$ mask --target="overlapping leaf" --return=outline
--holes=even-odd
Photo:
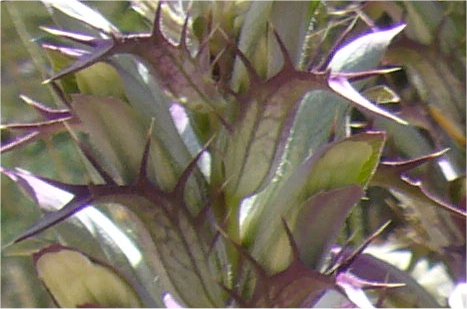
[[[267,199],[260,201],[268,206],[252,210],[244,224],[242,233],[245,244],[249,246],[253,256],[262,263],[266,263],[268,269],[279,270],[286,266],[290,257],[287,253],[289,249],[285,235],[279,227],[281,216],[290,221],[291,230],[295,232],[296,224],[295,220],[301,216],[302,212],[311,214],[321,207],[334,214],[324,218],[317,216],[312,217],[308,224],[312,226],[315,220],[320,220],[319,225],[324,224],[324,219],[328,220],[327,225],[340,229],[339,225],[335,225],[336,221],[340,222],[348,211],[358,200],[361,195],[356,188],[345,191],[344,187],[349,186],[365,187],[376,168],[384,141],[384,133],[368,133],[351,137],[342,141],[327,145],[305,162],[297,171],[287,178],[282,187]],[[298,248],[303,251],[308,250],[303,256],[313,257],[303,262],[315,266],[325,253],[321,251],[311,252],[317,248],[327,248],[335,239],[329,238],[320,238],[320,244],[315,243],[315,248]],[[324,200],[327,204],[320,206],[311,199],[310,203],[305,202],[316,194],[339,188],[343,189],[342,196],[352,197],[344,201],[337,202],[331,198],[322,196],[315,198]],[[336,235],[336,231],[327,231],[332,235]],[[342,213],[337,209],[345,209]],[[254,239],[249,238],[254,234]]]

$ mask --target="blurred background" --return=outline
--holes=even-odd
[[[413,175],[421,180],[438,196],[465,209],[465,101],[466,37],[465,2],[439,2],[435,1],[417,2],[378,1],[358,4],[362,20],[381,28],[403,22],[408,24],[407,28],[391,45],[383,64],[401,65],[404,69],[374,82],[379,85],[384,84],[395,92],[399,98],[374,99],[411,122],[414,126],[404,127],[382,120],[366,125],[376,129],[384,129],[390,134],[383,158],[392,160],[413,158],[446,148],[452,149],[443,157],[445,164],[431,164],[415,171]],[[40,2],[7,2],[1,1],[1,123],[24,122],[40,119],[38,114],[18,97],[22,94],[56,109],[55,101],[49,89],[40,83],[46,78],[48,63],[38,44],[46,35],[37,26],[54,26],[50,13]],[[370,232],[389,218],[398,223],[393,235],[403,235],[409,248],[431,258],[433,262],[441,261],[446,264],[454,281],[461,280],[462,266],[465,281],[465,261],[454,261],[445,247],[441,248],[424,236],[431,229],[430,220],[419,220],[422,215],[415,205],[401,205],[385,190],[378,188],[370,188],[368,194],[372,199],[361,204],[359,217],[349,224],[364,226],[360,230]],[[67,135],[62,133],[47,141],[39,141],[17,150],[1,155],[2,166],[10,168],[19,166],[38,175],[78,184],[84,179],[84,169]],[[50,307],[54,305],[35,276],[30,255],[13,256],[2,250],[1,269],[1,307]],[[12,181],[1,175],[1,241],[3,246],[31,225],[40,216],[40,212]],[[124,32],[149,30],[149,24],[131,8],[131,3],[126,1],[90,1],[86,4],[98,10]],[[339,10],[354,9],[356,3],[336,1],[327,4],[337,14]],[[12,139],[12,133],[7,130],[1,130],[2,143]],[[368,27],[361,21],[355,29],[355,33],[368,32]],[[448,247],[465,249],[465,237],[463,245],[453,241]],[[362,116],[356,112],[353,116],[355,121],[361,120]],[[316,22],[327,23],[328,19]]]

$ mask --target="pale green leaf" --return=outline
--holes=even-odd
[[[327,91],[320,90],[310,92],[305,96],[297,112],[295,121],[283,158],[283,162],[276,176],[278,180],[288,175],[301,163],[315,152],[318,148],[327,143],[333,134],[339,139],[344,137],[345,131],[345,115],[349,108],[345,100]]]
[[[35,260],[35,264],[39,277],[45,285],[57,303],[62,307],[94,306],[111,307],[141,307],[142,304],[133,288],[125,281],[125,279],[108,266],[94,261],[85,255],[75,250],[56,245],[47,248],[41,251],[34,256]]]

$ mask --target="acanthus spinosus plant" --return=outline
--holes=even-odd
[[[312,40],[319,38],[312,26],[322,4],[311,2],[284,3],[278,2],[136,2],[134,7],[153,22],[149,33],[124,34],[98,13],[78,1],[42,1],[51,9],[81,22],[87,32],[69,29],[62,18],[55,27],[43,27],[43,31],[56,38],[41,43],[55,72],[47,81],[64,105],[64,109],[50,109],[24,95],[24,100],[41,113],[43,120],[32,124],[6,124],[5,128],[20,132],[18,137],[2,145],[2,152],[12,151],[38,139],[67,130],[85,159],[91,181],[81,184],[69,184],[35,175],[18,168],[1,170],[25,190],[46,213],[38,222],[13,242],[18,243],[38,236],[43,231],[67,221],[87,232],[80,242],[99,244],[97,249],[86,250],[62,237],[62,244],[44,245],[33,256],[38,275],[58,305],[66,307],[85,306],[294,307],[326,305],[326,295],[332,293],[340,306],[438,306],[435,300],[406,273],[362,251],[383,231],[385,225],[355,249],[337,246],[337,240],[347,217],[363,197],[374,175],[398,177],[405,171],[443,154],[439,153],[411,161],[380,163],[386,136],[385,132],[371,131],[353,135],[348,133],[350,107],[355,107],[369,119],[381,117],[407,125],[404,120],[370,102],[358,91],[365,79],[398,70],[392,67],[375,69],[392,39],[405,28],[403,24],[384,29],[373,29],[343,45],[348,31],[344,32],[326,57],[313,57]],[[463,219],[466,213],[440,202],[440,208]]]

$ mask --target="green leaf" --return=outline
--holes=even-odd
[[[122,276],[116,273],[113,269],[106,265],[93,260],[84,254],[78,251],[58,245],[53,245],[42,250],[34,255],[34,262],[39,277],[59,306],[64,307],[77,307],[82,306],[105,307],[141,307],[142,304],[135,291]]]
[[[345,100],[328,91],[318,90],[309,92],[303,99],[297,112],[296,119],[289,138],[284,155],[282,160],[286,163],[281,165],[277,174],[276,185],[280,185],[280,180],[287,176],[303,162],[307,158],[317,151],[321,146],[329,142],[332,135],[339,139],[343,138],[345,133],[345,115],[349,108]],[[272,190],[268,186],[268,190]]]
[[[254,79],[254,69],[242,55],[238,55],[248,70],[251,86],[242,107],[235,106],[235,110],[240,108],[238,119],[231,136],[225,138],[229,140],[224,169],[229,176],[227,180],[229,195],[239,199],[261,190],[274,173],[283,151],[298,103],[309,90],[320,88],[327,89],[325,74],[297,72],[284,47],[280,46],[284,62],[283,70],[264,83]],[[156,19],[153,33],[149,35],[128,36],[111,40],[93,40],[91,45],[97,46],[95,53],[83,56],[70,68],[55,76],[54,79],[84,68],[100,60],[116,53],[131,52],[145,59],[151,66],[151,72],[158,76],[159,82],[176,98],[188,98],[187,102],[181,99],[182,103],[196,104],[200,100],[212,108],[217,104],[215,111],[221,111],[220,106],[224,103],[212,80],[205,78],[209,70],[201,65],[200,57],[193,60],[184,47],[184,41],[178,46],[174,46],[167,42],[160,30],[159,19]],[[396,120],[393,115],[383,112],[360,96],[356,99],[355,90],[348,97],[349,87],[340,87],[338,92],[365,109]],[[339,76],[334,76],[329,85],[341,86]]]
[[[181,214],[176,218],[171,218],[160,213],[154,216],[154,220],[143,219],[153,238],[161,264],[161,268],[159,274],[165,273],[167,277],[163,282],[165,287],[171,291],[188,306],[193,307],[218,307],[224,305],[224,299],[219,284],[223,279],[226,274],[221,271],[225,267],[229,267],[218,260],[217,252],[209,252],[209,246],[211,239],[206,239],[206,235],[185,215]],[[177,205],[168,205],[168,207],[177,207]],[[222,247],[222,243],[215,248]],[[155,205],[149,205],[151,208]]]
[[[405,156],[420,156],[432,152],[432,147],[427,139],[420,131],[417,127],[413,126],[408,126],[393,122],[386,119],[376,119],[375,123],[377,128],[385,131],[391,138],[390,143],[397,146],[397,149]],[[417,143],[412,142],[416,139]]]
[[[232,136],[227,136],[228,142],[227,152],[225,158],[225,170],[228,178],[227,187],[227,191],[229,195],[241,198],[248,196],[256,192],[263,186],[274,171],[286,140],[284,134],[288,133],[291,121],[289,120],[293,114],[293,106],[288,106],[283,102],[255,102],[251,104],[245,116],[239,124]]]
[[[275,271],[283,269],[289,263],[290,255],[290,249],[286,241],[285,234],[280,229],[282,217],[288,220],[299,215],[308,199],[321,192],[326,192],[352,185],[365,187],[376,169],[385,139],[385,134],[376,132],[356,135],[338,142],[327,145],[321,149],[305,162],[287,178],[283,179],[283,185],[267,196],[256,200],[247,218],[242,225],[242,238],[244,242],[250,249],[252,253],[261,263],[265,263],[266,268]],[[325,221],[329,225],[334,225],[335,218],[330,217]],[[290,223],[290,228],[294,233],[296,226],[293,219]],[[353,205],[355,201],[349,200],[347,202]]]
[[[379,160],[385,139],[385,133],[378,132],[355,135],[341,142],[335,144],[330,148],[326,152],[313,167],[313,172],[307,182],[306,190],[309,195],[319,191],[342,187],[353,184],[365,187],[378,166]]]

